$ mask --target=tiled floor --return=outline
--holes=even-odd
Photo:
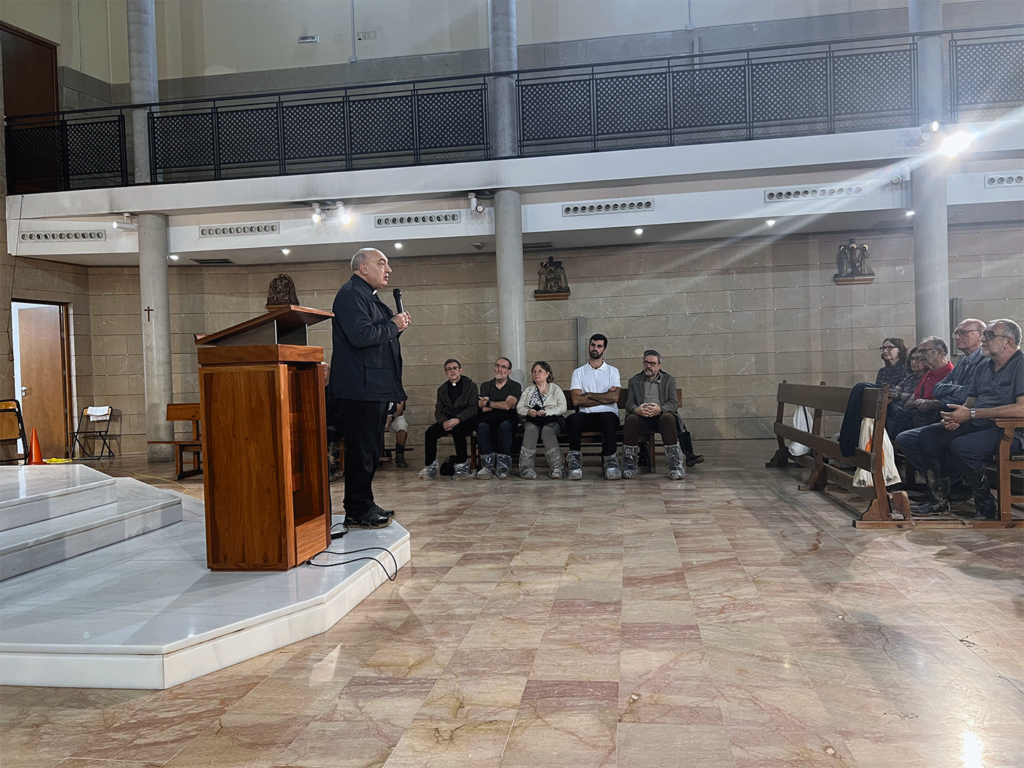
[[[378,476],[378,500],[395,506],[412,536],[413,562],[326,633],[163,692],[21,688],[0,688],[0,763],[6,767],[135,768],[154,766],[383,766],[511,766],[757,768],[820,766],[871,768],[1020,768],[1024,761],[1024,537],[1021,531],[934,530],[909,532],[855,530],[850,510],[796,487],[803,469],[765,470],[773,442],[703,442],[708,459],[681,484],[648,474],[634,481],[603,482],[591,459],[585,481],[417,481],[416,468],[385,468]],[[172,471],[128,457],[113,466],[166,479]],[[189,479],[184,492],[201,498],[201,481]],[[146,481],[181,490],[172,480]]]

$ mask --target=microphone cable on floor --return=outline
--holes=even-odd
[[[334,552],[328,549],[314,556],[314,558],[322,554],[329,554],[341,556],[345,556],[361,552],[366,552],[374,550],[381,550],[387,553],[392,559],[394,566],[394,575],[389,574],[384,563],[380,561],[377,557],[361,557],[343,561],[330,563],[316,563],[313,558],[306,561],[309,565],[322,568],[326,568],[355,563],[362,561],[372,561],[381,566],[388,580],[392,582],[396,580],[399,568],[394,554],[384,547],[368,547],[345,552]]]

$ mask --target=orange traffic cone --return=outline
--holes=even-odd
[[[33,427],[30,443],[30,458],[28,464],[31,465],[43,465],[44,462],[41,456],[41,451],[37,435],[36,429]]]

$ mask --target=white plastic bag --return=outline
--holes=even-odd
[[[793,417],[792,425],[796,429],[806,432],[810,432],[812,425],[812,418],[810,410],[806,407],[797,407]],[[810,452],[811,449],[807,446],[796,442],[791,442],[789,449],[790,455],[795,457],[804,455]]]
[[[883,476],[886,487],[901,482],[901,478],[895,465],[894,458],[894,449],[887,433],[883,433]],[[871,452],[871,444],[874,427],[874,419],[864,417],[862,420],[858,445],[864,450]],[[873,485],[871,474],[867,470],[857,469],[854,476],[854,487],[869,487]]]

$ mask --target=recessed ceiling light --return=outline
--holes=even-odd
[[[768,227],[772,227],[776,224],[776,220],[772,219],[769,219],[765,222]]]
[[[290,254],[290,249],[286,248],[282,248],[284,249],[281,249],[281,253],[286,256]]]
[[[906,217],[912,217],[915,215],[915,211],[911,210],[907,210],[905,214]]]
[[[397,249],[401,249],[403,246],[404,245],[400,242],[396,242],[395,244],[394,242],[394,248]]]
[[[641,228],[637,228],[635,229],[634,230],[634,234],[638,236],[642,235],[645,231]]]

